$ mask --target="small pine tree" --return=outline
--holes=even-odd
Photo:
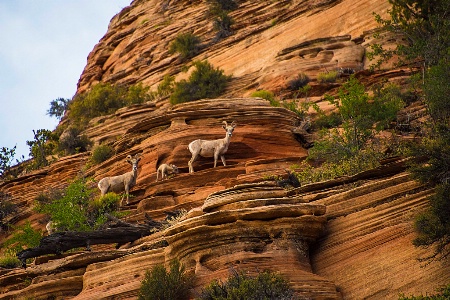
[[[146,272],[145,277],[142,282],[138,297],[139,300],[182,300],[189,299],[189,290],[192,285],[192,277],[186,274],[184,268],[179,261],[176,259],[170,262],[170,271],[168,272],[164,266],[160,264],[154,266],[151,270]]]

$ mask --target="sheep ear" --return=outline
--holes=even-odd
[[[126,162],[131,163],[132,156],[131,155],[127,155],[126,160]]]
[[[223,121],[222,124],[223,122],[223,126],[222,126],[225,130],[227,126],[228,126],[227,121]]]
[[[231,125],[234,129],[237,125],[235,121],[233,121]]]

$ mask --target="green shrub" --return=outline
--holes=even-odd
[[[251,95],[251,97],[257,97],[262,98],[269,101],[270,105],[274,107],[279,107],[281,106],[280,102],[276,100],[274,95],[273,92],[265,90],[260,90],[253,92]]]
[[[450,183],[444,183],[436,186],[435,194],[430,197],[429,198],[430,207],[424,212],[418,215],[415,222],[415,228],[418,235],[413,241],[413,245],[427,248],[431,246],[435,247],[432,255],[425,258],[427,260],[437,258],[447,258],[450,254],[450,218]]]
[[[36,198],[36,210],[41,213],[48,214],[53,222],[56,223],[59,231],[69,230],[70,231],[88,231],[96,229],[107,221],[106,213],[119,217],[123,216],[117,212],[120,202],[121,196],[114,193],[108,193],[101,197],[93,199],[93,193],[97,190],[89,186],[89,180],[82,178],[78,178],[69,184],[64,191],[56,191],[48,195],[41,195]]]
[[[234,23],[234,21],[232,17],[225,11],[220,11],[222,12],[218,13],[214,19],[213,28],[217,31],[216,38],[217,39],[225,38],[226,37],[230,35],[231,35],[231,27]]]
[[[231,77],[224,75],[224,70],[216,69],[206,61],[197,61],[193,63],[196,68],[191,74],[187,80],[183,80],[175,83],[174,90],[170,98],[170,103],[175,104],[198,100],[204,98],[215,98],[222,94],[225,90],[227,84]]]
[[[327,115],[323,113],[324,114],[319,114],[318,118],[315,120],[313,126],[318,129],[329,128],[337,127],[338,126],[342,124],[342,118],[340,114],[336,112],[331,112],[331,113]]]
[[[193,57],[199,52],[200,40],[198,37],[191,33],[182,33],[177,35],[174,41],[170,44],[169,49],[169,53],[173,54],[178,52],[183,59],[188,59]]]
[[[15,268],[21,267],[21,261],[15,256],[10,255],[6,255],[2,257],[0,257],[0,268],[12,269]]]
[[[423,295],[417,296],[410,296],[408,297],[403,294],[399,296],[398,300],[446,300],[450,299],[450,284],[446,286],[440,289],[439,289],[437,294],[424,296]]]
[[[189,290],[192,286],[192,278],[185,273],[184,268],[177,259],[170,262],[170,271],[168,272],[163,265],[160,264],[153,267],[151,271],[147,271],[141,285],[138,297],[139,300],[180,300],[189,299]]]
[[[51,155],[57,147],[57,142],[58,138],[49,130],[43,129],[36,130],[38,131],[33,130],[34,140],[30,141],[26,141],[26,143],[30,149],[30,155],[33,159],[33,163],[30,167],[33,169],[38,169],[45,166],[49,165],[49,161],[47,160],[47,156]]]
[[[15,156],[16,146],[14,146],[14,147],[10,149],[6,147],[1,147],[0,150],[0,177],[4,177],[9,174],[11,169],[11,165]]]
[[[319,73],[317,79],[320,83],[335,83],[339,75],[337,71],[330,71],[328,72]]]
[[[307,85],[309,83],[310,79],[307,75],[303,73],[299,73],[296,78],[289,81],[288,84],[288,88],[291,90],[296,91]]]
[[[7,230],[8,228],[8,222],[6,221],[7,217],[13,214],[17,211],[17,205],[12,202],[11,200],[11,196],[1,191],[0,192],[0,232],[3,230]]]
[[[50,108],[47,112],[48,115],[52,117],[53,116],[59,119],[61,119],[64,115],[68,107],[68,106],[70,99],[58,98],[59,99],[52,100],[50,103]]]
[[[86,152],[92,143],[86,135],[81,135],[81,129],[73,126],[68,126],[70,127],[66,128],[60,136],[57,146],[57,150],[61,153],[68,155],[72,155],[78,153]]]
[[[210,11],[212,14],[216,14],[221,11],[231,11],[237,8],[238,7],[237,3],[233,0],[209,0],[207,1],[210,5]]]
[[[361,172],[375,168],[381,164],[379,162],[382,157],[381,153],[377,151],[361,151],[351,157],[337,161],[324,162],[319,167],[315,167],[304,161],[298,166],[294,167],[302,170],[294,172],[300,182],[303,184],[318,182],[337,178],[343,176],[351,176]]]
[[[127,87],[120,85],[114,85],[107,83],[98,83],[92,87],[89,91],[76,95],[69,104],[68,109],[68,117],[71,122],[84,128],[92,118],[113,113],[118,109],[129,105],[141,103],[148,101],[151,99],[148,87],[144,87],[141,83]]]
[[[75,180],[71,183],[69,185],[62,194],[62,197],[54,199],[51,202],[42,204],[37,203],[36,209],[38,212],[48,214],[53,222],[58,223],[58,230],[83,231],[92,230],[94,221],[89,219],[87,213],[90,200],[93,193],[94,189],[88,187],[86,179],[81,178]]]
[[[243,273],[238,273],[236,272],[228,278],[228,280],[224,283],[218,281],[214,281],[203,290],[200,299],[205,300],[246,299],[278,299],[283,300],[294,299],[294,291],[289,286],[288,282],[279,275],[265,270],[256,277],[247,276]]]
[[[338,162],[344,159],[347,159],[355,155],[360,151],[366,148],[369,140],[374,137],[376,133],[387,126],[396,117],[397,113],[403,105],[401,99],[395,96],[389,91],[390,87],[380,89],[372,98],[366,92],[364,86],[352,75],[348,81],[338,90],[339,101],[332,97],[326,96],[330,103],[336,106],[338,112],[342,119],[342,129],[321,130],[319,139],[315,143],[310,152],[312,158],[319,159],[324,159],[331,162]]]
[[[28,220],[24,225],[20,226],[12,226],[14,231],[11,238],[3,243],[3,247],[7,248],[6,254],[13,256],[24,249],[29,248],[37,247],[43,235],[41,231],[34,230],[31,226],[31,224]]]
[[[100,226],[106,222],[107,218],[105,214],[110,214],[117,217],[121,217],[121,214],[117,211],[119,208],[121,200],[121,196],[112,192],[110,192],[100,197],[96,198],[90,202],[87,211],[88,219],[94,228],[96,228]]]
[[[173,92],[175,84],[175,78],[174,76],[166,75],[163,78],[162,82],[158,85],[157,90],[158,95],[161,97],[167,96],[169,95]]]
[[[113,156],[114,152],[113,148],[108,145],[97,145],[93,150],[91,160],[94,164],[99,164],[105,161]]]

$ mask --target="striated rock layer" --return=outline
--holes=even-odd
[[[145,271],[160,263],[168,265],[171,259],[178,258],[196,278],[192,296],[197,296],[202,286],[214,279],[226,279],[231,269],[252,273],[268,269],[281,273],[303,299],[397,299],[399,294],[429,294],[450,281],[448,262],[433,262],[425,266],[416,260],[431,252],[412,247],[414,216],[428,205],[426,197],[434,191],[413,181],[405,171],[404,162],[394,159],[378,169],[353,176],[284,190],[265,180],[274,176],[286,176],[285,171],[306,159],[307,151],[302,145],[315,136],[304,130],[304,120],[290,110],[270,106],[267,100],[247,97],[256,89],[275,91],[278,99],[313,101],[327,112],[333,108],[323,101],[323,93],[334,93],[341,83],[323,84],[316,81],[319,72],[347,69],[356,74],[368,87],[385,79],[402,84],[411,70],[396,69],[369,73],[366,52],[373,40],[372,33],[376,25],[372,11],[385,15],[389,4],[386,0],[238,1],[238,8],[230,13],[235,21],[231,35],[218,40],[208,9],[208,1],[176,1],[136,0],[112,19],[108,31],[89,55],[87,63],[78,83],[78,94],[99,82],[126,84],[141,82],[155,89],[165,75],[174,75],[178,81],[189,76],[181,70],[191,64],[168,52],[169,44],[179,32],[192,32],[201,38],[202,48],[194,59],[205,59],[234,77],[222,98],[170,106],[167,98],[118,110],[115,114],[93,119],[84,133],[96,144],[109,144],[115,149],[115,156],[97,166],[89,162],[90,152],[58,159],[48,167],[0,184],[0,189],[19,209],[4,221],[19,225],[29,220],[34,228],[43,230],[47,219],[32,210],[36,196],[64,187],[78,175],[89,176],[95,180],[129,171],[129,165],[124,161],[128,154],[142,153],[136,186],[132,190],[131,205],[120,208],[128,213],[127,222],[142,222],[147,218],[163,219],[168,211],[184,209],[189,212],[181,221],[170,227],[118,249],[111,245],[94,247],[92,252],[77,251],[38,259],[26,269],[0,270],[0,299],[135,299]],[[194,163],[195,173],[189,175],[187,164],[191,156],[186,146],[194,139],[223,139],[222,121],[237,122],[226,157],[227,165],[214,168],[212,158],[202,158]],[[301,98],[286,85],[300,73],[306,73],[311,79],[311,97]],[[156,182],[156,168],[162,163],[175,163],[181,172],[168,180]],[[423,116],[424,106],[411,104],[402,114]],[[381,41],[386,47],[400,40],[394,36]],[[2,231],[0,237],[3,241],[10,233]]]

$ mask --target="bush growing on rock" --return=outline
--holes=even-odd
[[[319,73],[317,79],[320,83],[332,83],[336,82],[337,79],[339,74],[338,73],[337,71],[331,71],[327,72]]]
[[[127,87],[120,85],[114,85],[107,83],[98,83],[92,87],[89,91],[76,95],[69,104],[68,109],[68,117],[71,122],[80,126],[83,129],[92,118],[113,113],[118,109],[129,105],[143,103],[150,100],[151,98],[149,91],[149,87],[145,87],[141,83]]]
[[[88,231],[93,230],[105,223],[107,219],[105,215],[107,213],[120,217],[117,211],[121,196],[114,193],[109,193],[101,197],[93,199],[93,195],[96,189],[90,187],[89,180],[82,178],[78,178],[68,185],[66,189],[62,192],[47,196],[41,195],[40,197],[41,201],[36,203],[36,211],[49,215],[51,220],[57,224],[58,230],[81,231]]]
[[[195,35],[191,33],[182,33],[177,35],[174,41],[170,44],[169,49],[169,53],[173,54],[178,52],[183,59],[188,59],[194,57],[199,51],[200,39]]]
[[[114,150],[108,145],[98,145],[93,149],[92,154],[91,161],[95,164],[99,164],[103,162],[112,157],[113,153],[114,155]]]
[[[193,64],[196,68],[191,74],[187,80],[182,80],[175,83],[173,92],[170,98],[170,104],[176,104],[207,98],[214,98],[219,96],[224,92],[228,82],[230,80],[231,76],[224,75],[224,71],[213,67],[208,61],[195,61]]]
[[[332,97],[327,97],[330,102],[335,105],[342,118],[342,130],[337,129],[323,130],[320,135],[319,139],[311,150],[310,153],[311,158],[333,162],[335,163],[352,157],[369,146],[368,142],[375,134],[388,125],[391,121],[395,119],[398,111],[403,105],[402,99],[393,93],[390,86],[380,90],[376,93],[375,97],[371,97],[366,93],[364,85],[359,82],[353,75],[339,90],[338,94],[339,100]]]
[[[20,267],[22,264],[20,260],[16,257],[12,255],[9,254],[2,257],[0,257],[0,268],[11,269]]]
[[[255,277],[248,276],[241,272],[239,273],[235,271],[227,280],[225,283],[215,280],[203,290],[200,299],[203,300],[214,300],[237,299],[269,299],[288,300],[295,299],[294,291],[290,288],[288,283],[284,278],[279,275],[269,271],[265,271],[259,274]]]
[[[139,300],[182,300],[189,299],[189,290],[192,286],[192,277],[185,273],[184,268],[179,261],[176,259],[170,262],[170,271],[167,271],[165,267],[161,264],[156,265],[149,271],[147,271],[141,285],[138,297]]]
[[[11,238],[4,242],[3,247],[7,248],[6,253],[11,256],[12,256],[26,248],[30,248],[37,247],[42,237],[42,232],[34,229],[28,220],[24,225],[18,226],[12,226],[14,231]]]
[[[305,86],[309,83],[310,79],[307,75],[303,73],[299,73],[296,78],[293,79],[288,82],[288,88],[293,91],[296,91]]]
[[[281,106],[280,102],[276,100],[274,95],[273,92],[265,90],[260,90],[253,92],[251,95],[251,97],[259,97],[269,101],[270,105],[274,107],[279,107]]]
[[[66,128],[60,136],[57,146],[57,150],[62,153],[66,155],[70,155],[87,151],[89,147],[90,147],[92,143],[86,135],[81,134],[81,129],[73,126],[68,126],[70,127]]]

